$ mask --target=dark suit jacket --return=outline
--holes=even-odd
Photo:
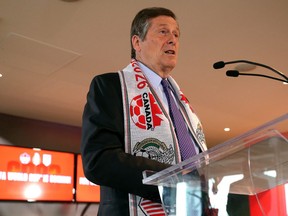
[[[83,114],[81,151],[83,160],[83,166],[86,177],[92,182],[101,186],[101,198],[98,215],[108,216],[129,216],[129,212],[128,193],[132,193],[151,200],[160,202],[158,190],[156,186],[142,185],[142,171],[149,170],[159,171],[169,167],[169,165],[145,158],[137,156],[133,156],[124,152],[124,126],[123,107],[121,87],[118,73],[108,73],[97,76],[92,80]]]

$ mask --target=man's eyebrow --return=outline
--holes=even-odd
[[[162,23],[163,24],[159,24],[158,27],[164,27],[168,26],[168,24]],[[180,32],[180,31],[178,24],[176,30]]]

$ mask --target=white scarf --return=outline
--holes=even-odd
[[[172,164],[180,163],[181,159],[180,152],[176,135],[173,129],[173,125],[169,115],[165,110],[162,103],[142,72],[139,65],[136,60],[132,59],[130,64],[126,68],[119,72],[122,90],[125,130],[125,152],[136,156],[143,156],[163,163]],[[201,124],[198,118],[191,108],[186,98],[179,88],[174,79],[170,76],[168,79],[175,91],[177,96],[181,102],[181,111],[190,130],[202,151],[207,150],[205,139]],[[129,194],[130,216],[140,216],[165,215],[164,211],[161,205],[142,198],[135,195]]]

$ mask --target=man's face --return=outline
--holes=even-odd
[[[136,51],[136,59],[143,63],[162,77],[167,77],[176,65],[177,61],[179,42],[179,27],[176,21],[172,17],[166,16],[160,16],[150,20],[150,26],[148,30],[145,38],[143,41],[137,36],[134,37],[136,43],[134,43],[134,48]]]

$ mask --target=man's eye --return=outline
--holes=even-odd
[[[177,39],[180,35],[178,31],[173,31],[173,34]]]

